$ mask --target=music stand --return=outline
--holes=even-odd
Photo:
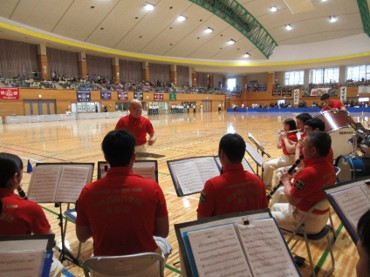
[[[251,133],[248,133],[248,138],[254,143],[257,148],[257,152],[259,150],[263,157],[263,155],[265,155],[269,158],[271,158],[270,154],[267,153],[264,148],[261,144],[262,143],[259,143]]]
[[[263,168],[264,158],[259,154],[257,150],[252,147],[252,145],[246,142],[246,151],[255,162],[256,164],[256,171],[258,176],[259,171],[259,167],[262,167],[262,177],[263,175]]]

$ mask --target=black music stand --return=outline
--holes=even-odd
[[[253,142],[256,147],[257,151],[257,153],[261,156],[262,160],[262,162],[259,166],[262,168],[261,177],[262,182],[263,180],[263,172],[264,170],[263,165],[264,159],[263,157],[264,155],[268,157],[269,158],[271,158],[270,154],[267,153],[264,148],[261,144],[262,143],[258,142],[256,138],[250,133],[248,133],[248,138]],[[258,165],[257,167],[257,175],[258,173]],[[249,151],[247,151],[250,155]],[[252,157],[252,159],[256,160]],[[258,151],[260,152],[259,154]],[[256,163],[258,164],[257,161]],[[259,160],[261,160],[260,158]]]
[[[263,178],[263,166],[264,160],[263,156],[259,153],[258,152],[257,150],[252,147],[252,145],[246,142],[246,150],[245,150],[255,162],[256,164],[256,168],[257,176],[259,173],[259,167],[261,167],[262,169],[262,175],[261,179]]]

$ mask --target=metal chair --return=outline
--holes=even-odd
[[[95,277],[120,276],[131,277],[137,277],[141,276],[152,277],[164,277],[164,259],[162,255],[156,252],[146,252],[131,255],[117,256],[95,256],[88,259],[83,263],[83,267],[85,276],[88,277],[92,276]]]
[[[293,231],[286,231],[292,233],[287,242],[288,246],[294,237],[296,240],[290,248],[291,252],[299,240],[299,238],[303,238],[305,243],[310,264],[311,270],[311,275],[316,277],[315,267],[313,263],[312,256],[309,244],[310,241],[318,241],[325,238],[327,239],[327,248],[324,248],[329,250],[331,258],[331,266],[329,270],[324,276],[329,276],[333,272],[335,267],[335,263],[334,256],[332,250],[332,243],[329,235],[332,231],[334,240],[335,238],[335,234],[333,230],[333,225],[330,212],[330,205],[327,199],[321,201],[311,208],[306,214],[299,224],[297,228]],[[322,230],[318,233],[314,234],[307,234],[304,227],[305,225],[305,221],[312,213],[317,207],[321,207],[326,206],[328,207],[328,217],[330,221],[330,224],[326,224]]]

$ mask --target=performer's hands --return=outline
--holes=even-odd
[[[156,137],[154,136],[152,137],[148,140],[148,145],[150,146],[154,144],[156,140]]]

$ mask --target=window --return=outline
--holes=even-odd
[[[339,68],[325,68],[323,69],[314,69],[310,70],[309,75],[309,83],[316,84],[336,83],[339,83]]]
[[[355,66],[350,66],[346,67],[346,80],[351,80],[355,82],[358,81],[362,81],[362,79],[366,80],[370,80],[370,65],[359,65]]]
[[[303,85],[304,83],[304,72],[303,70],[301,71],[295,71],[285,72],[285,81],[284,85]]]
[[[231,78],[227,79],[227,89],[228,91],[232,91],[236,90],[236,79],[234,78]]]

